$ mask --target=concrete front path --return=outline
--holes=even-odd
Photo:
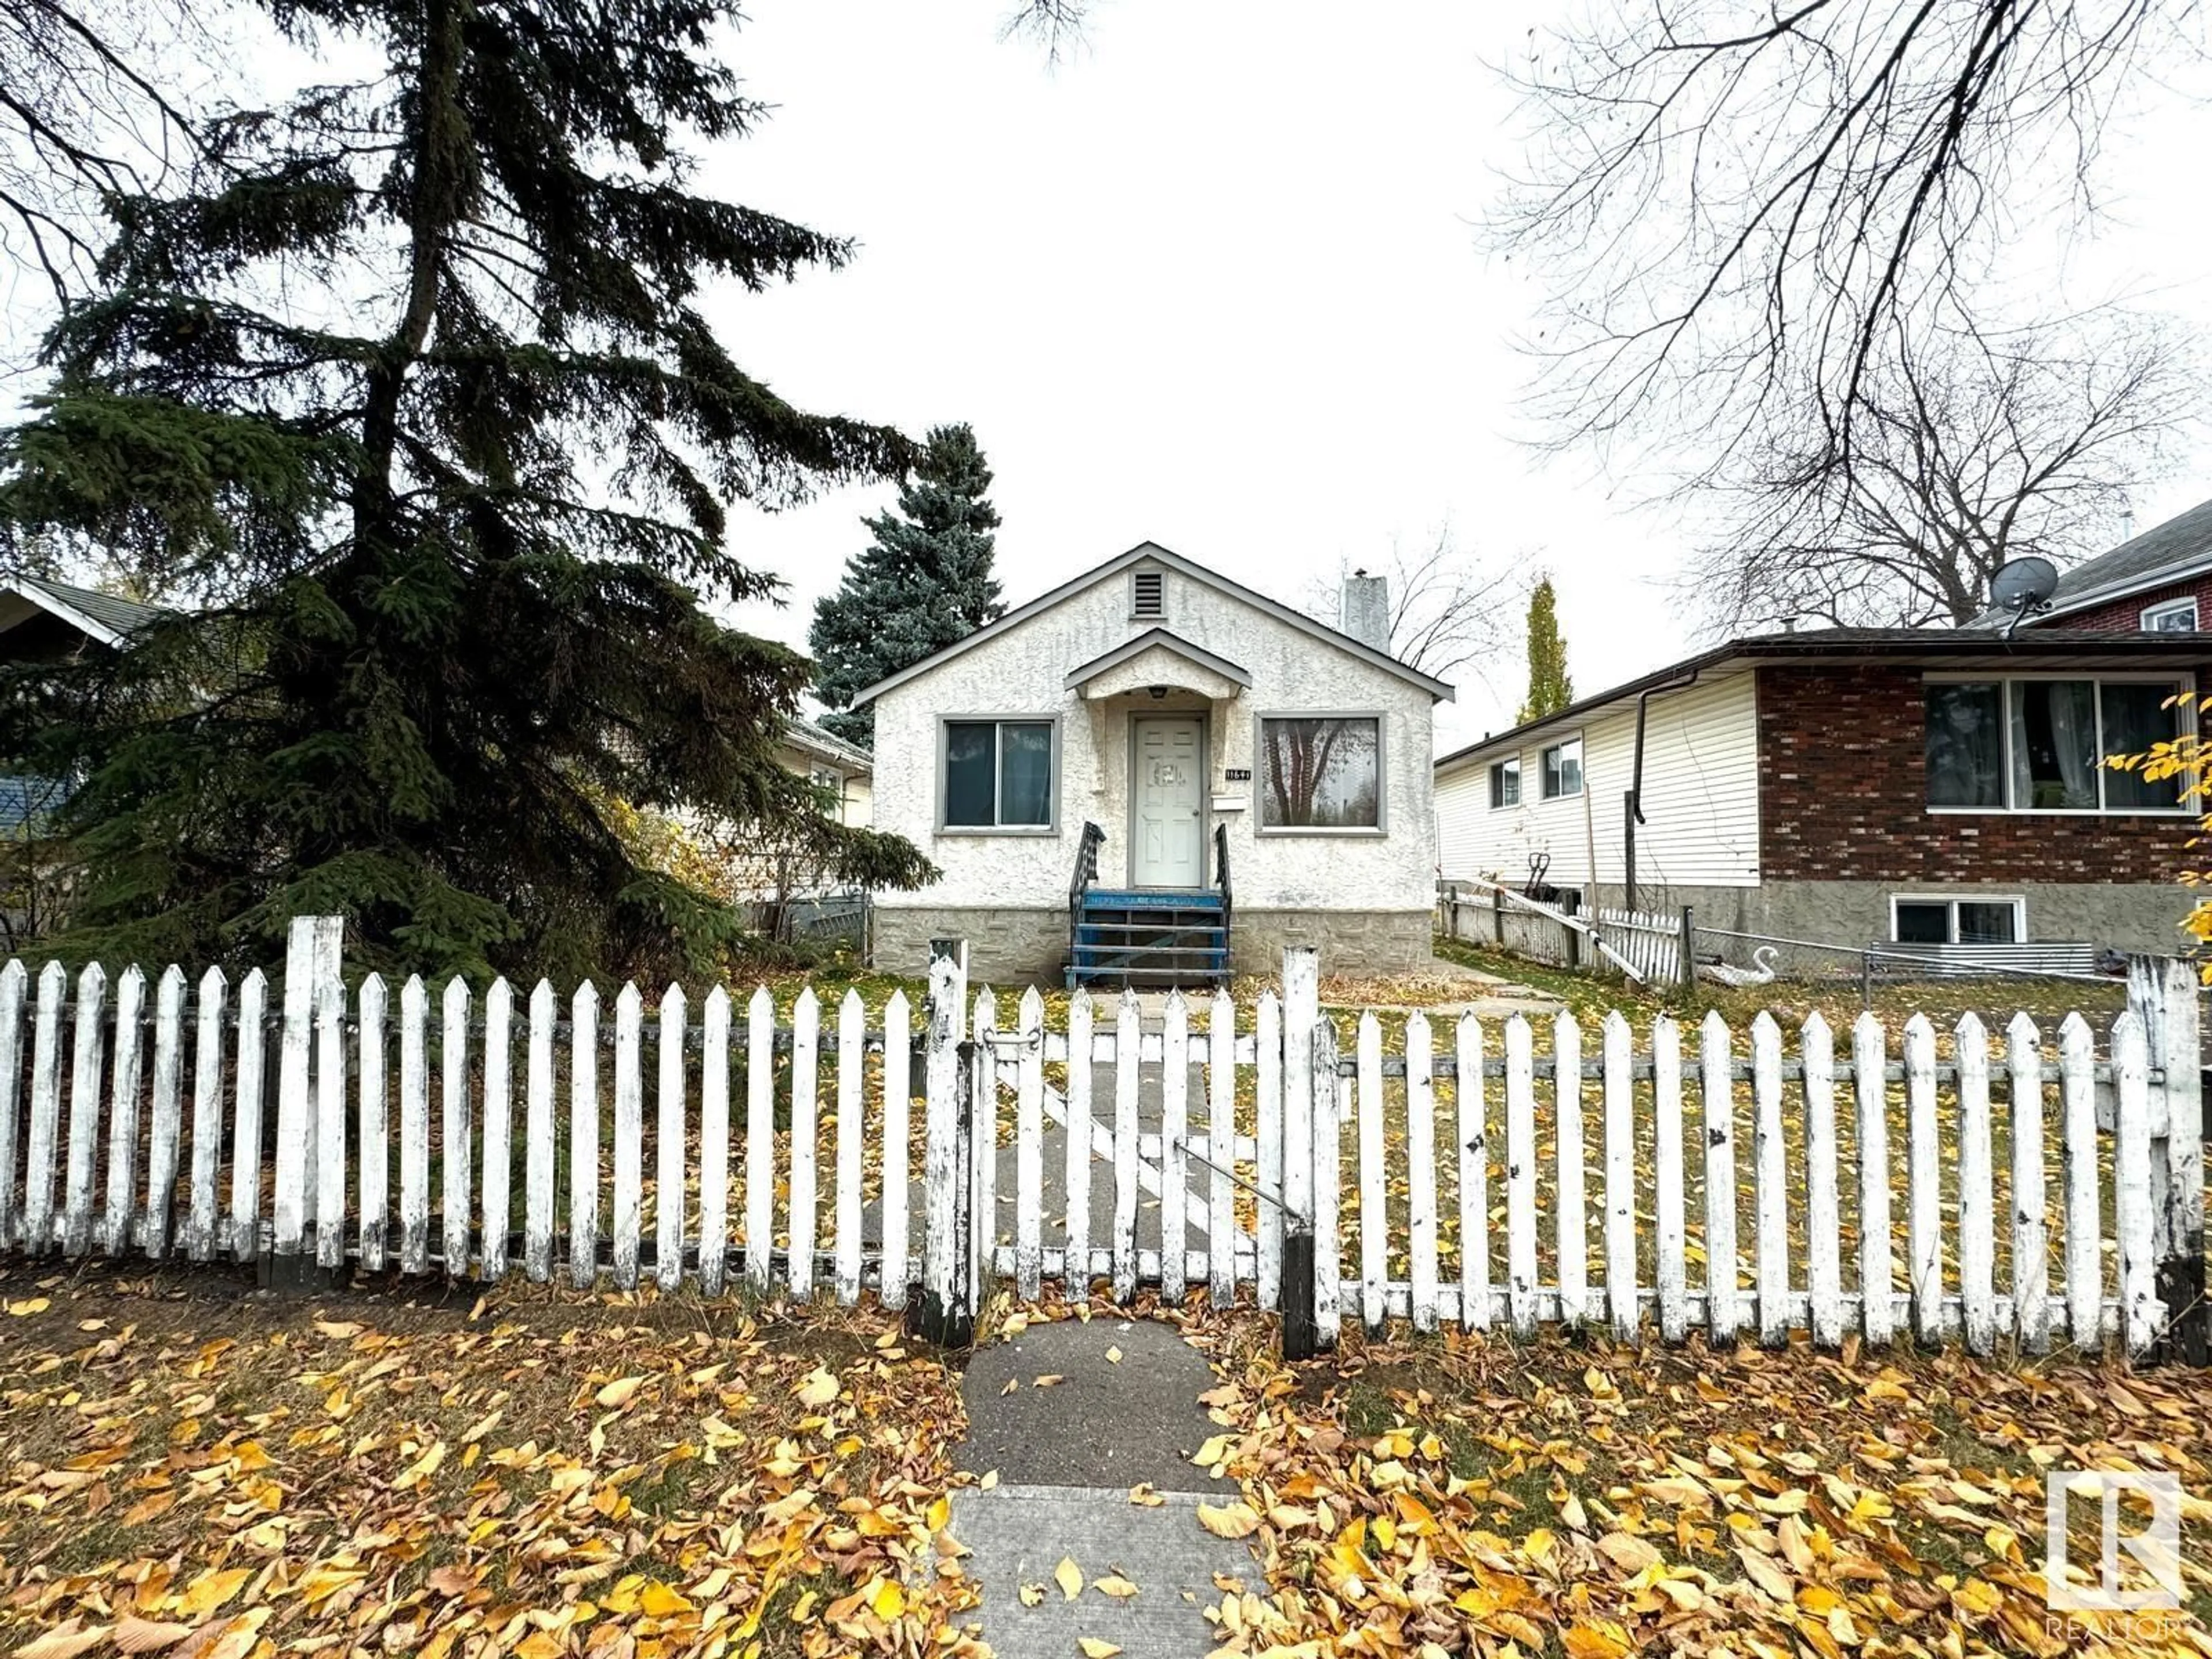
[[[1188,1461],[1215,1430],[1197,1397],[1215,1384],[1209,1365],[1170,1325],[1097,1317],[1037,1326],[973,1356],[963,1386],[970,1427],[956,1463],[980,1477],[996,1473],[993,1489],[967,1488],[955,1494],[951,1533],[971,1552],[964,1563],[982,1589],[981,1632],[998,1659],[1080,1659],[1080,1637],[1111,1643],[1131,1659],[1198,1659],[1218,1645],[1202,1610],[1221,1601],[1217,1574],[1258,1587],[1257,1566],[1244,1543],[1216,1538],[1198,1523],[1197,1504],[1235,1501],[1236,1484],[1212,1478]],[[1064,1559],[1076,1564],[1084,1588],[1071,1601],[1053,1576]],[[1112,1574],[1137,1585],[1134,1596],[1109,1597],[1094,1585]],[[1129,1491],[1145,1483],[1164,1498],[1156,1507],[1132,1503]],[[1024,1586],[1043,1588],[1035,1607],[1023,1604]],[[1064,1379],[1038,1389],[1039,1376]]]

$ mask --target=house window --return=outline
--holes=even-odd
[[[2198,609],[2197,598],[2191,597],[2161,603],[2144,608],[2139,616],[2142,630],[2154,632],[2193,632],[2198,629]]]
[[[2136,774],[2113,770],[2102,763],[2109,755],[2143,753],[2157,742],[2174,740],[2181,730],[2181,709],[2171,703],[2183,687],[2172,680],[2019,679],[1926,684],[1924,733],[1928,805],[1939,809],[2098,812],[2172,811],[2180,808],[2179,781],[2148,782]]]
[[[1261,717],[1259,745],[1262,778],[1260,827],[1262,830],[1379,830],[1382,827],[1381,720],[1377,715]]]
[[[1581,738],[1576,737],[1544,749],[1541,753],[1542,798],[1547,799],[1579,796],[1583,788],[1583,752]]]
[[[1132,574],[1132,614],[1135,619],[1157,620],[1165,618],[1164,573],[1158,570],[1138,570]]]
[[[2024,900],[2014,897],[1980,899],[1899,896],[1892,898],[1893,941],[1899,944],[1935,945],[2018,944],[2025,939]]]
[[[1518,756],[1493,763],[1489,769],[1490,805],[1493,810],[1518,805],[1522,800],[1521,763]]]
[[[1044,830],[1053,826],[1054,733],[1052,721],[1030,720],[953,720],[944,722],[943,827],[958,830]]]

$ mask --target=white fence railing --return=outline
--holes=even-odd
[[[2078,1014],[2049,1034],[2017,1015],[1994,1043],[1980,1020],[1803,1026],[1600,1023],[1328,1014],[1318,1007],[1315,953],[1289,952],[1281,994],[1071,1000],[1051,1018],[1034,988],[1010,1012],[939,961],[925,1007],[753,994],[578,991],[342,981],[335,924],[298,923],[275,1017],[263,975],[185,975],[0,968],[0,1245],[38,1254],[309,1259],[328,1268],[657,1283],[903,1302],[916,1282],[937,1304],[972,1308],[994,1277],[1030,1298],[1050,1279],[1297,1308],[1328,1339],[1346,1318],[1487,1328],[1601,1322],[1626,1338],[1653,1318],[1662,1337],[1864,1339],[2122,1344],[2143,1355],[2172,1328],[2181,1350],[2203,1342],[2203,1177],[2196,986],[2186,964],[2140,963],[2106,1044]],[[1312,1261],[1310,1292],[1285,1264]]]

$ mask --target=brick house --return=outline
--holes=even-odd
[[[2104,754],[2138,751],[2192,716],[2169,700],[2196,690],[2212,651],[2195,635],[2045,625],[2006,639],[2000,630],[1808,630],[1736,640],[1443,757],[1435,768],[1441,874],[1523,885],[1538,860],[1547,880],[1585,904],[1620,905],[1632,884],[1637,908],[1694,907],[1700,925],[1840,945],[2072,942],[2128,951],[2174,949],[2194,896],[2175,877],[2204,858],[2186,849],[2195,827],[2175,791],[2100,765]]]
[[[2212,501],[2207,501],[2130,538],[2111,550],[2065,570],[2050,606],[2024,621],[2023,629],[2083,630],[2103,633],[2143,631],[2197,633],[2212,628]],[[1980,620],[1993,624],[2004,619],[1992,615]]]

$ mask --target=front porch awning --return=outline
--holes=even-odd
[[[1067,673],[1064,684],[1088,700],[1098,700],[1163,687],[1194,694],[1211,701],[1230,701],[1253,684],[1249,671],[1162,628],[1154,628]]]

